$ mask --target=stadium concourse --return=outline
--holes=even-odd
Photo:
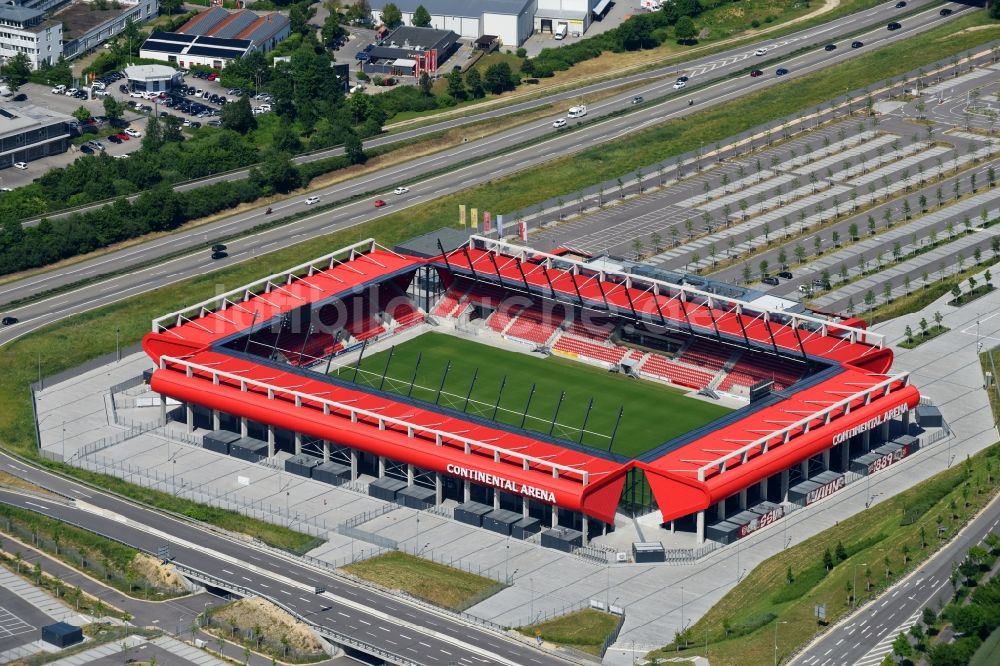
[[[660,279],[654,272],[564,252],[549,254],[480,236],[461,236],[441,231],[392,250],[364,241],[154,320],[142,346],[157,365],[148,378],[152,390],[184,404],[168,416],[186,422],[188,430],[204,429],[204,447],[253,461],[282,456],[289,471],[337,483],[370,475],[369,493],[420,508],[452,500],[463,503],[454,511],[460,521],[492,511],[506,533],[526,537],[544,529],[542,544],[568,549],[613,526],[618,511],[634,515],[658,510],[665,530],[728,543],[782,517],[787,502],[809,503],[842,487],[847,473],[868,474],[913,452],[919,427],[909,417],[921,398],[905,373],[891,375],[892,351],[859,320],[813,314],[725,285]],[[557,420],[566,392],[561,393],[548,427],[526,426],[534,387],[518,424],[498,418],[500,394],[492,410],[468,410],[476,376],[462,405],[440,399],[452,363],[449,359],[434,400],[413,393],[420,355],[407,388],[357,381],[365,351],[432,330],[463,336],[487,345],[502,338],[537,356],[558,355],[642,381],[681,388],[694,400],[735,404],[741,407],[685,433],[622,454],[610,452],[624,408],[603,446],[584,441],[590,406],[572,438]],[[654,407],[638,417],[654,425],[672,416]],[[168,418],[166,400],[161,400],[162,419]]]

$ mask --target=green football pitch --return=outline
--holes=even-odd
[[[545,359],[501,349],[451,335],[429,332],[393,348],[391,358],[388,349],[364,358],[356,374],[354,363],[332,371],[340,378],[403,395],[516,426],[632,457],[637,456],[675,437],[710,422],[730,411],[726,408],[689,397],[671,387],[610,372],[578,362],[555,357]]]

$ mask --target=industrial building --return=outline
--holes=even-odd
[[[484,35],[494,35],[499,37],[503,45],[513,48],[519,46],[532,34],[535,8],[538,0],[479,0],[475,2],[464,2],[460,0],[394,0],[394,4],[401,10],[404,25],[412,25],[413,14],[419,6],[423,6],[431,16],[431,27],[440,30],[451,30],[464,39],[474,40]],[[381,11],[387,2],[375,2],[371,4],[373,19],[377,24],[381,23]]]
[[[16,162],[29,162],[47,156],[65,152],[68,148],[72,137],[71,124],[77,122],[72,117],[32,104],[0,105],[0,169],[11,167]]]

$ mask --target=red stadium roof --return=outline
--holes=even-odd
[[[875,336],[861,329],[802,315],[761,311],[745,303],[654,280],[583,270],[578,262],[474,237],[469,246],[442,257],[437,266],[550,298],[636,315],[704,335],[714,335],[778,350],[791,357],[806,355],[845,365],[840,372],[782,400],[673,449],[652,462],[620,462],[537,438],[528,433],[441,412],[432,406],[394,398],[243,355],[230,354],[217,343],[309,305],[358,293],[358,289],[417,269],[425,261],[378,248],[373,241],[365,241],[155,320],[143,346],[160,367],[153,375],[152,387],[165,395],[440,472],[534,498],[612,522],[628,468],[644,468],[665,520],[696,512],[756,482],[832,446],[835,435],[916,403],[920,396],[904,377],[887,379],[892,354]]]

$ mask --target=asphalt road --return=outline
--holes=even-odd
[[[370,198],[306,216],[293,223],[229,241],[229,257],[218,262],[211,261],[207,247],[216,239],[237,235],[280,216],[301,213],[307,209],[302,200],[289,200],[275,207],[272,217],[256,211],[238,214],[197,229],[90,259],[65,270],[43,274],[0,286],[0,303],[11,303],[84,281],[94,283],[2,313],[20,318],[21,324],[0,331],[0,345],[70,314],[82,312],[210,271],[217,265],[246,259],[301,241],[365,222],[538,164],[594,146],[667,119],[686,116],[693,112],[687,103],[689,96],[700,100],[694,109],[720,103],[769,85],[788,85],[794,78],[849,58],[875,44],[900,39],[954,17],[940,17],[936,7],[908,19],[902,30],[888,32],[882,26],[862,36],[867,48],[851,49],[848,41],[833,52],[815,50],[777,63],[790,69],[790,75],[729,78],[692,90],[696,77],[687,88],[669,96],[663,102],[637,108],[634,112],[595,122],[594,116],[631,107],[631,94],[591,106],[586,126],[569,133],[554,132],[550,119],[523,126],[422,159],[314,192],[323,202],[340,200],[372,191],[383,192],[399,183],[411,184],[411,192],[402,196],[384,195],[390,204],[383,209],[373,209]],[[448,170],[442,175],[414,183],[421,175],[526,142],[531,144],[490,160]],[[671,81],[644,88],[647,99],[671,89]],[[100,280],[105,273],[138,265],[149,266],[124,275]],[[814,38],[836,30],[825,25],[812,31]],[[199,248],[195,253],[164,260],[165,255]],[[753,45],[742,52],[752,58]],[[737,67],[747,67],[741,59]]]
[[[0,466],[33,483],[96,508],[89,510],[0,489],[0,502],[34,511],[112,538],[154,555],[160,546],[169,546],[174,563],[203,573],[202,580],[229,587],[242,595],[253,593],[274,600],[309,623],[361,644],[372,645],[414,663],[433,665],[461,661],[467,664],[506,666],[555,665],[570,663],[559,657],[415,605],[407,604],[388,594],[354,584],[300,564],[297,560],[251,544],[235,540],[38,469],[29,466],[0,452]],[[326,593],[314,594],[315,585],[325,587]]]
[[[882,661],[874,655],[864,658],[885,640],[893,637],[927,606],[937,610],[939,601],[946,603],[952,598],[953,590],[949,581],[953,568],[963,560],[969,548],[982,542],[989,532],[1000,533],[1000,498],[994,498],[987,508],[954,539],[916,571],[855,614],[840,622],[789,663],[804,666],[835,666],[857,665],[872,666]],[[881,563],[870,563],[877,571]]]

